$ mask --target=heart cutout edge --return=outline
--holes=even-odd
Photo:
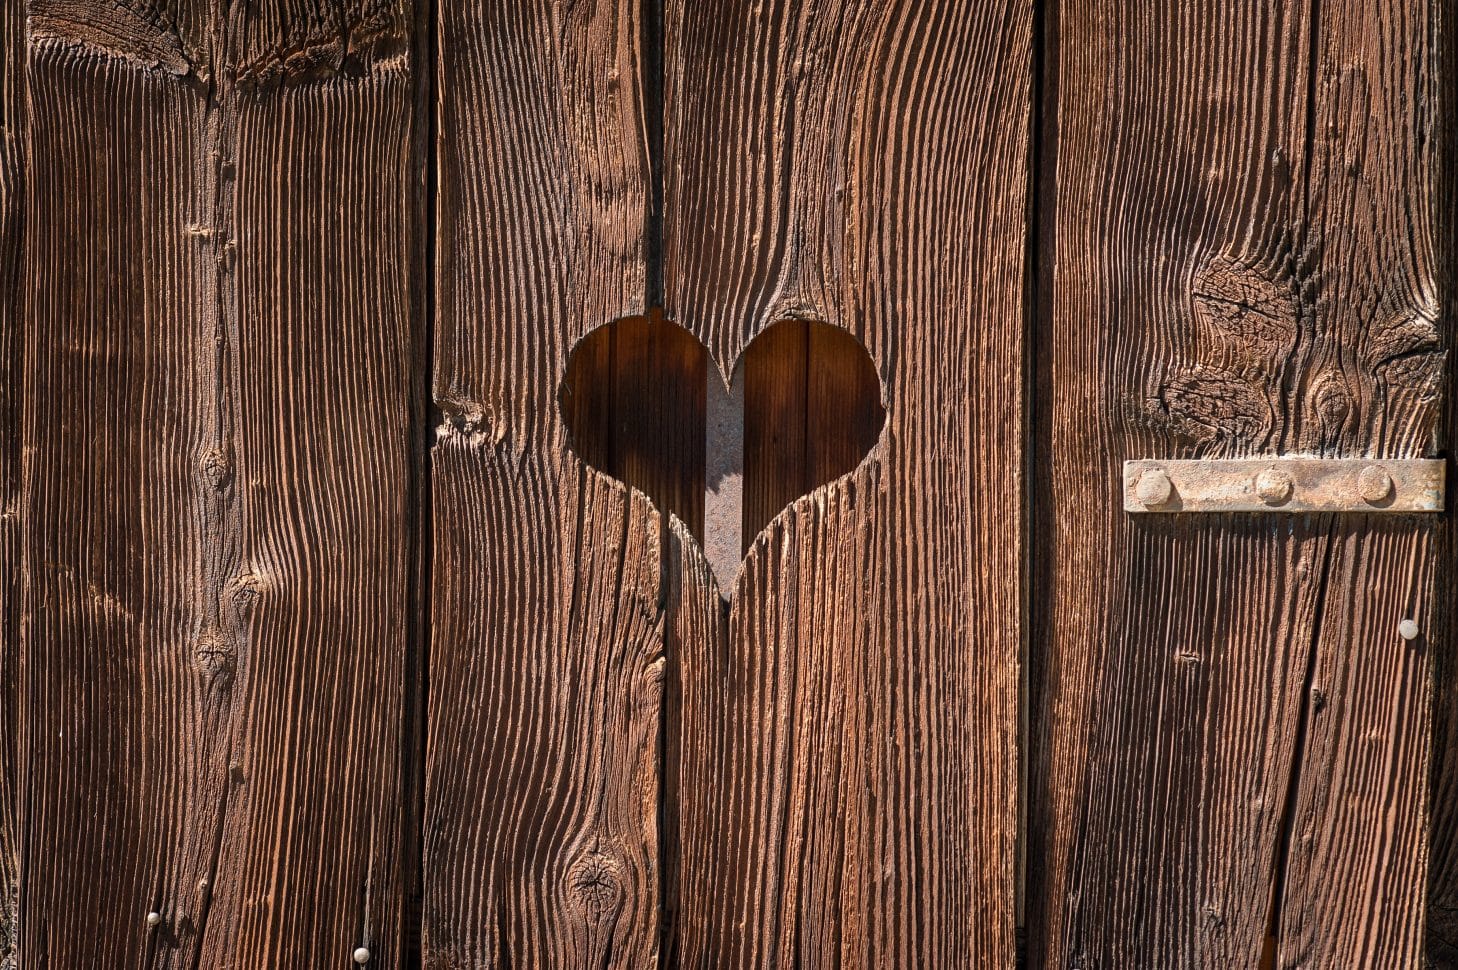
[[[557,405],[572,456],[599,476],[644,494],[657,510],[678,518],[708,561],[722,599],[729,599],[743,566],[772,525],[800,502],[856,472],[874,454],[887,425],[884,384],[866,345],[843,327],[803,318],[782,319],[765,327],[741,348],[728,375],[697,336],[656,309],[645,315],[621,317],[591,329],[572,347],[557,388]]]

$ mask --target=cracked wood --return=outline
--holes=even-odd
[[[574,3],[469,1],[441,6],[437,71],[439,138],[434,399],[443,416],[433,452],[433,576],[425,819],[424,964],[431,967],[640,967],[653,965],[658,943],[658,753],[663,636],[660,516],[643,496],[615,484],[571,455],[555,401],[572,346],[594,327],[647,311],[646,229],[651,193],[640,3],[603,0]]]
[[[1032,11],[1029,3],[932,4],[844,1],[695,4],[671,0],[665,5],[665,313],[699,336],[726,370],[757,334],[781,319],[818,320],[847,329],[866,345],[885,387],[886,431],[859,470],[780,509],[857,435],[774,456],[773,475],[744,494],[747,526],[773,520],[750,544],[726,619],[705,588],[711,568],[680,530],[673,565],[665,818],[674,819],[665,896],[672,963],[692,967],[1012,967],[1014,960],[1021,614],[1023,289]],[[797,401],[805,393],[832,401],[813,342],[800,353],[779,351],[761,386],[746,384],[746,408],[818,411]],[[746,463],[764,445],[745,438]]]
[[[309,72],[242,89],[252,56],[293,60],[285,35],[349,49],[340,31],[384,15],[398,32],[409,16],[402,6],[256,12],[215,3],[170,7],[35,0],[29,54],[34,172],[27,195],[26,496],[21,706],[26,867],[21,898],[21,955],[27,965],[184,967],[234,965],[309,967],[344,961],[358,945],[371,948],[374,966],[398,966],[402,892],[400,735],[407,586],[410,365],[410,80],[406,60],[310,62]]]
[[[1224,458],[1287,453],[1334,457],[1426,457],[1434,451],[1446,341],[1438,331],[1433,197],[1437,78],[1431,8],[1421,0],[1330,0],[1234,6],[1200,0],[1141,8],[1098,0],[1057,4],[1045,102],[1042,279],[1049,303],[1040,327],[1037,398],[1047,422],[1039,438],[1035,588],[1044,596],[1036,622],[1029,833],[1029,963],[1036,966],[1409,967],[1421,964],[1426,849],[1431,650],[1442,640],[1434,611],[1437,522],[1403,517],[1125,516],[1118,469],[1124,458]],[[1410,644],[1397,631],[1408,616],[1425,632]]]
[[[21,522],[21,388],[25,385],[20,353],[24,316],[19,295],[24,218],[25,100],[24,73],[25,56],[24,8],[22,3],[9,0],[0,5],[0,733],[0,861],[0,968],[11,970],[17,965],[19,866],[21,853],[17,786],[23,751],[20,741],[17,691],[21,581],[20,554]]]

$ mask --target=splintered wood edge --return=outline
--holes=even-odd
[[[1218,512],[1384,512],[1403,513],[1443,511],[1445,504],[1445,461],[1438,459],[1353,459],[1273,458],[1267,459],[1175,460],[1129,460],[1124,463],[1123,482],[1124,510],[1131,513]]]

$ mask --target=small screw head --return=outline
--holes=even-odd
[[[1159,506],[1168,502],[1172,495],[1173,487],[1166,471],[1161,468],[1151,468],[1142,473],[1135,486],[1135,496],[1140,503],[1147,507]]]
[[[1409,618],[1405,618],[1400,622],[1398,630],[1400,635],[1404,640],[1411,641],[1416,640],[1420,633],[1419,625],[1413,620]]]
[[[1363,468],[1358,477],[1358,490],[1361,497],[1370,504],[1375,504],[1383,501],[1389,497],[1393,488],[1393,481],[1388,473],[1381,467],[1373,465]]]
[[[160,913],[155,911],[147,913],[146,922],[149,927],[157,927],[162,921],[162,917]]]
[[[368,963],[371,958],[371,951],[365,947],[358,947],[353,952],[353,959],[356,964],[362,965]]]
[[[1294,483],[1290,475],[1278,469],[1269,468],[1258,473],[1255,479],[1255,491],[1265,504],[1275,506],[1286,503],[1292,495]]]

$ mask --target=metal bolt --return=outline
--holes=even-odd
[[[147,913],[146,922],[149,927],[157,927],[162,921],[162,917],[160,913],[155,911]]]
[[[355,949],[352,956],[355,963],[362,965],[367,963],[371,958],[371,951],[365,947],[360,947]]]
[[[1398,630],[1400,635],[1404,640],[1411,641],[1415,640],[1419,636],[1420,630],[1418,624],[1413,620],[1409,618],[1405,618],[1400,622]]]
[[[1383,501],[1389,497],[1393,488],[1393,481],[1389,474],[1382,468],[1374,465],[1363,468],[1358,477],[1358,490],[1361,497],[1370,504],[1375,504]]]
[[[1168,502],[1172,495],[1173,487],[1166,471],[1161,468],[1152,468],[1142,473],[1135,486],[1135,496],[1141,504],[1147,507],[1159,506]]]
[[[1274,506],[1286,503],[1291,497],[1295,485],[1289,473],[1273,468],[1261,471],[1255,478],[1255,489],[1257,494],[1266,504]]]

